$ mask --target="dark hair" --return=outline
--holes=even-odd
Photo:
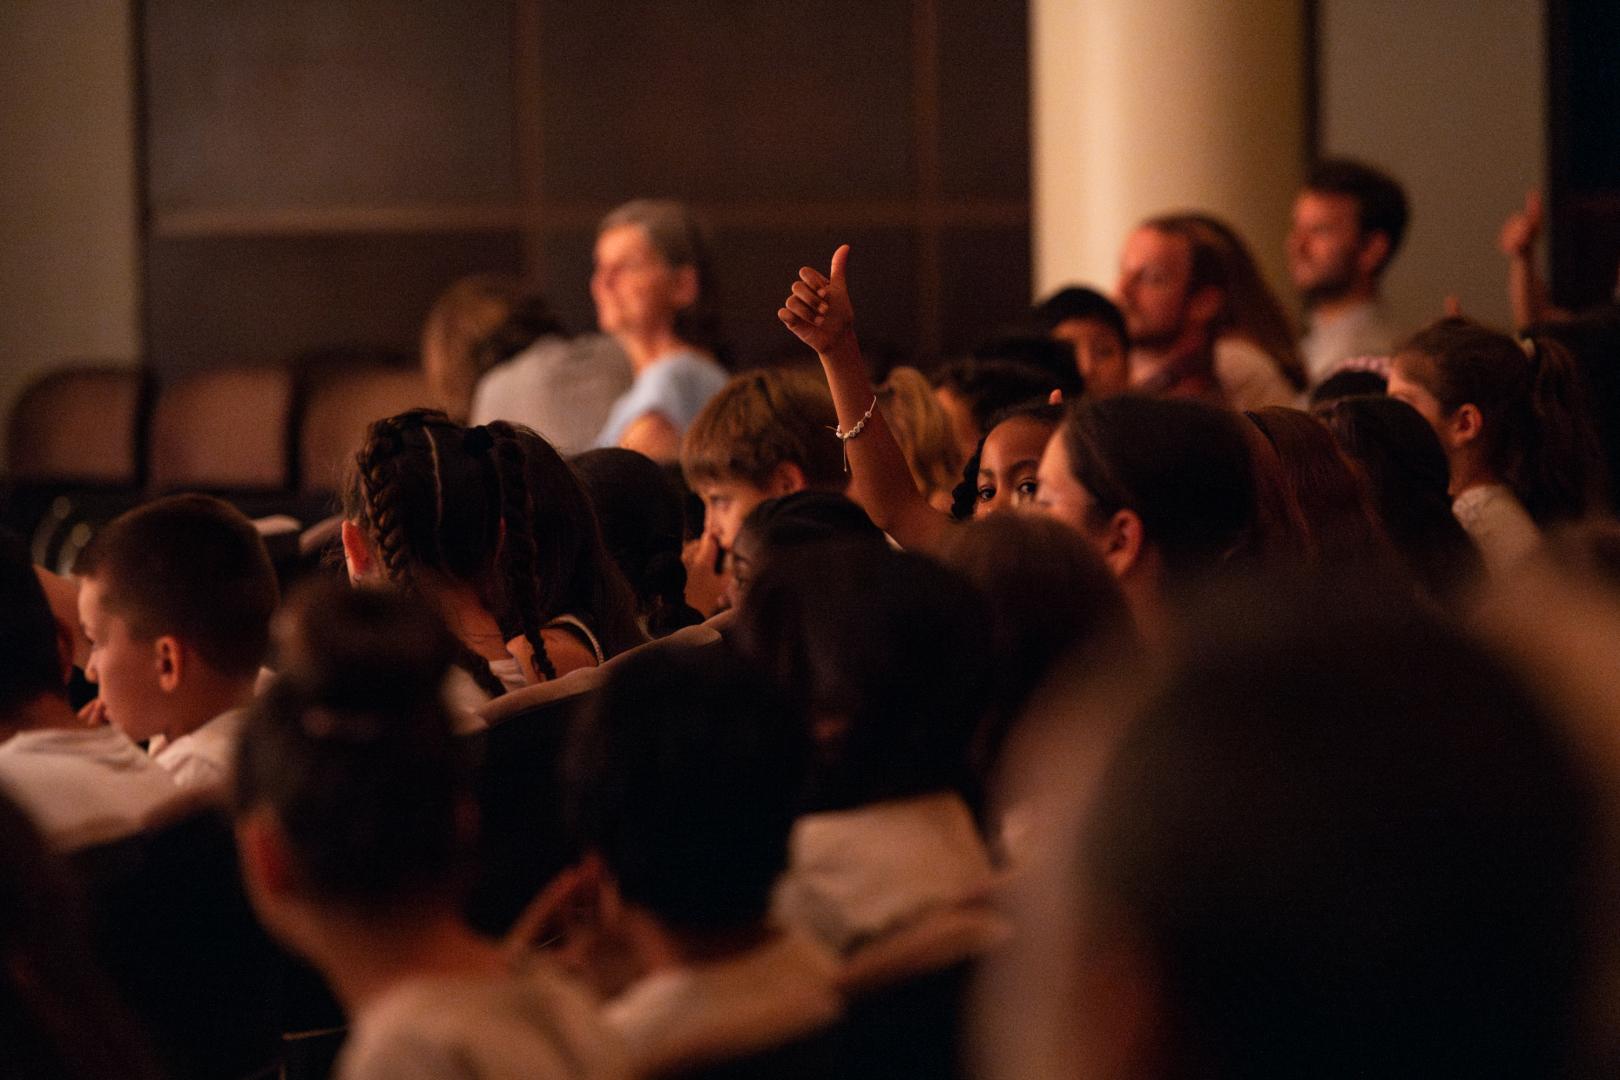
[[[1116,305],[1102,293],[1087,287],[1069,286],[1057,291],[1034,305],[1030,313],[1031,321],[1048,334],[1062,323],[1074,320],[1088,320],[1100,322],[1112,330],[1128,350],[1130,339],[1124,316]]]
[[[684,524],[682,497],[666,469],[638,452],[616,447],[593,449],[571,459],[570,463],[591,499],[607,549],[633,590],[650,636],[656,638],[701,621],[701,615],[685,603],[686,568],[681,559]]]
[[[1397,360],[1413,360],[1406,373],[1428,389],[1448,417],[1465,404],[1475,405],[1482,418],[1481,438],[1487,467],[1512,490],[1538,525],[1582,517],[1599,499],[1601,461],[1584,399],[1585,391],[1568,351],[1549,339],[1525,338],[1525,344],[1464,318],[1444,318],[1415,333],[1397,349]]]
[[[10,718],[16,711],[42,695],[66,697],[66,681],[58,645],[58,627],[41,584],[22,541],[12,533],[0,529],[0,614],[0,658],[0,724]]]
[[[1044,333],[1036,334],[1014,332],[994,336],[978,344],[972,351],[972,359],[979,364],[1014,364],[1047,374],[1054,388],[1061,390],[1065,399],[1077,398],[1084,393],[1085,385],[1077,364],[1075,349],[1070,342],[1054,339]]]
[[[1344,397],[1317,411],[1343,450],[1361,466],[1384,529],[1416,581],[1435,599],[1451,601],[1482,575],[1483,566],[1478,548],[1452,513],[1447,458],[1432,428],[1414,408],[1402,401],[1382,396]]]
[[[836,539],[854,542],[868,542],[876,547],[885,545],[884,535],[862,507],[839,493],[806,490],[764,500],[755,506],[745,518],[741,526],[763,550],[775,550]]]
[[[1321,160],[1311,170],[1304,185],[1305,191],[1350,197],[1356,203],[1359,229],[1363,235],[1376,232],[1382,233],[1388,238],[1388,252],[1376,272],[1382,273],[1402,245],[1409,217],[1408,201],[1401,185],[1386,173],[1369,165],[1351,159],[1334,158]]]
[[[684,203],[668,199],[636,199],[621,205],[608,213],[598,225],[597,236],[620,226],[635,226],[644,230],[652,246],[671,268],[692,267],[697,279],[696,299],[693,304],[675,314],[674,331],[680,340],[699,349],[718,354],[720,350],[718,289],[707,231]]]
[[[681,465],[688,486],[737,478],[763,488],[779,464],[790,463],[799,467],[809,486],[841,491],[847,484],[841,445],[830,433],[839,423],[823,374],[793,369],[763,369],[736,375],[703,407],[682,440]]]
[[[970,743],[989,703],[988,651],[981,646],[987,616],[982,598],[960,575],[922,557],[871,546],[827,543],[789,549],[770,558],[742,606],[732,633],[741,653],[775,680],[787,695],[840,725],[840,733],[820,745],[812,801],[815,809],[844,808],[966,786]]]
[[[600,854],[625,900],[641,906],[672,927],[689,932],[724,932],[752,926],[767,917],[773,884],[787,866],[789,833],[801,799],[809,752],[809,736],[802,710],[722,645],[647,649],[617,665],[589,712],[571,733],[567,780],[568,800],[581,849]]]
[[[1580,314],[1570,319],[1539,324],[1525,331],[1533,340],[1557,342],[1569,352],[1582,379],[1590,405],[1588,412],[1594,425],[1596,437],[1604,456],[1608,501],[1611,507],[1620,506],[1620,305],[1610,304]]]
[[[155,1077],[158,1073],[150,1050],[116,994],[113,985],[92,959],[89,924],[67,867],[53,854],[23,811],[0,789],[0,935],[0,1046],[4,1046],[6,1075],[44,1080],[105,1080]]]
[[[1049,429],[1055,430],[1065,414],[1065,408],[1062,404],[1054,405],[1038,400],[1033,400],[1001,410],[991,417],[973,453],[964,465],[961,479],[952,491],[951,517],[959,521],[971,520],[978,500],[978,477],[985,441],[994,429],[1007,420],[1023,418],[1047,425]]]
[[[1222,306],[1210,328],[1212,337],[1232,333],[1245,338],[1266,354],[1296,390],[1304,390],[1310,381],[1299,354],[1295,333],[1284,307],[1271,289],[1246,243],[1231,225],[1211,215],[1199,213],[1182,213],[1157,216],[1144,222],[1143,227],[1186,239],[1191,251],[1191,266],[1187,289],[1189,297],[1203,287],[1214,287],[1223,294]]]
[[[1387,376],[1376,371],[1356,368],[1344,368],[1334,372],[1312,389],[1309,396],[1309,402],[1313,409],[1330,404],[1335,401],[1347,397],[1385,394],[1387,387]]]
[[[268,646],[269,622],[278,602],[278,584],[266,547],[252,523],[232,505],[207,495],[185,494],[158,499],[123,514],[98,531],[77,562],[76,573],[96,579],[103,586],[103,604],[126,620],[133,634],[144,641],[173,633],[215,670],[233,677],[253,676],[262,663]]]
[[[987,601],[988,619],[978,648],[987,650],[992,658],[993,707],[974,748],[979,775],[988,779],[998,759],[1007,733],[1033,693],[1064,658],[1093,662],[1105,654],[1128,656],[1136,651],[1136,629],[1118,583],[1099,556],[1066,526],[1052,519],[1030,514],[994,514],[950,531],[941,553],[944,562],[971,582]]]
[[[239,814],[266,807],[273,813],[296,857],[301,882],[316,898],[368,911],[402,910],[422,900],[454,899],[472,842],[459,818],[469,795],[467,766],[441,695],[445,674],[457,650],[455,639],[422,600],[385,587],[345,588],[335,582],[320,582],[293,596],[285,620],[278,678],[252,704],[238,749],[234,802]]]
[[[573,614],[591,627],[609,657],[644,640],[634,621],[634,597],[604,547],[595,515],[578,480],[549,443],[527,428],[502,421],[470,429],[455,424],[439,411],[413,410],[371,424],[347,489],[344,514],[366,532],[388,580],[406,590],[420,590],[423,572],[442,574],[473,589],[508,640],[521,635],[532,648],[536,669],[548,679],[556,674],[540,637],[544,623],[560,615]],[[464,653],[463,666],[492,694],[503,692],[483,661]]]
[[[1382,531],[1365,476],[1344,453],[1324,423],[1307,413],[1287,407],[1271,406],[1244,414],[1264,436],[1279,462],[1288,495],[1299,509],[1307,554],[1315,564],[1332,567],[1349,562],[1376,564],[1393,554]]]
[[[1221,617],[1189,638],[1196,645],[1136,716],[1107,767],[1090,815],[1081,858],[1084,879],[1140,933],[1153,986],[1162,994],[1166,1075],[1217,1077],[1509,1077],[1562,1075],[1582,1011],[1596,837],[1596,801],[1560,733],[1519,680],[1491,655],[1401,593],[1345,580],[1291,596],[1268,581],[1267,598],[1225,598]]]
[[[1157,549],[1172,585],[1211,571],[1246,542],[1254,525],[1256,498],[1249,452],[1235,414],[1197,401],[1122,395],[1097,401],[1083,400],[1070,406],[1060,429],[1075,479],[1094,497],[1091,512],[1099,526],[1120,509],[1131,509],[1142,519],[1145,540]]]
[[[981,434],[987,433],[992,419],[995,415],[1017,405],[1045,402],[1058,384],[1052,374],[1042,369],[1006,360],[969,360],[952,361],[934,373],[935,388],[950,390],[966,403]]]

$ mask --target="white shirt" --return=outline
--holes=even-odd
[[[1498,578],[1515,570],[1541,545],[1541,531],[1508,486],[1498,484],[1473,487],[1458,495],[1453,503],[1453,513],[1478,546],[1489,575]]]
[[[0,783],[31,817],[49,843],[59,851],[70,851],[130,836],[170,817],[192,801],[169,775],[114,726],[90,728],[52,728],[20,732],[0,745]]]
[[[241,709],[233,709],[219,715],[188,734],[170,742],[160,735],[149,742],[149,752],[156,763],[168,771],[177,785],[184,788],[225,789],[229,787],[234,774],[236,747],[247,713]]]
[[[603,335],[588,335],[570,340],[554,336],[542,337],[527,349],[484,374],[475,387],[471,408],[471,424],[485,424],[497,419],[524,424],[537,432],[566,457],[589,449],[617,400],[630,389],[632,382],[631,364],[616,340]]]
[[[758,948],[720,962],[658,971],[640,980],[603,1008],[604,1020],[622,1039],[638,1075],[650,1075],[742,1057],[791,1043],[833,1023],[841,1014],[841,1000],[835,985],[839,963],[827,949],[800,932],[788,931]]]
[[[1383,308],[1368,300],[1331,317],[1326,317],[1313,311],[1308,317],[1309,329],[1300,342],[1301,355],[1312,385],[1318,384],[1332,374],[1346,360],[1362,356],[1385,356],[1391,352],[1395,343],[1395,332],[1388,322]]]
[[[491,978],[422,977],[399,984],[352,1017],[349,1036],[333,1072],[337,1080],[581,1080],[627,1076],[622,1047],[602,1023],[590,998],[538,960],[517,973]]]
[[[1300,394],[1283,374],[1276,361],[1267,353],[1246,339],[1230,334],[1217,339],[1214,347],[1213,368],[1227,405],[1236,410],[1256,410],[1270,406],[1297,407],[1300,403]]]

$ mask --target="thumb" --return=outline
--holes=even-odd
[[[1444,312],[1447,317],[1456,318],[1465,317],[1460,300],[1455,294],[1445,296],[1444,305]]]
[[[833,282],[841,284],[845,281],[847,260],[851,246],[846,243],[840,246],[833,254],[830,269],[830,278]]]

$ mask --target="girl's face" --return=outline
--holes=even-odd
[[[996,425],[986,437],[980,456],[979,471],[975,478],[976,494],[973,517],[978,518],[999,510],[1024,507],[1034,502],[1037,489],[1037,470],[1051,427],[1031,417],[1014,417]]]
[[[1102,553],[1102,539],[1090,517],[1095,500],[1092,495],[1075,477],[1061,431],[1054,431],[1048,440],[1039,463],[1035,509],[1074,530]]]

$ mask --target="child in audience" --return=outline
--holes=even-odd
[[[731,585],[730,604],[734,609],[744,601],[749,587],[770,559],[788,549],[835,540],[845,541],[874,549],[885,547],[885,536],[861,508],[846,497],[828,492],[804,491],[764,501],[756,506],[744,521],[729,556],[728,563]]]
[[[1413,579],[1436,601],[1453,608],[1478,581],[1484,570],[1478,548],[1452,512],[1449,485],[1449,465],[1435,433],[1418,412],[1403,401],[1384,396],[1359,396],[1340,399],[1317,411],[1347,455],[1357,461],[1368,482],[1379,519]]]
[[[238,732],[267,648],[270,619],[278,601],[277,581],[262,540],[250,521],[227,503],[202,495],[178,495],[150,502],[115,519],[97,533],[76,566],[82,582],[78,598],[80,620],[92,646],[85,677],[98,685],[99,697],[92,711],[138,742],[147,742],[150,755],[183,787],[216,788],[229,784]]]
[[[638,1075],[727,1075],[768,1077],[843,1075],[827,1028],[841,1015],[835,956],[799,930],[779,925],[769,916],[772,890],[787,864],[789,835],[804,786],[810,743],[802,709],[721,646],[648,650],[618,666],[587,718],[573,732],[567,788],[580,843],[599,879],[594,933],[615,940],[632,979],[606,1003],[603,1016],[625,1042]]]
[[[1076,364],[1083,379],[1086,393],[1097,398],[1129,391],[1129,337],[1124,317],[1115,304],[1096,290],[1069,285],[1036,304],[1031,312],[1031,321],[1054,339],[1068,342],[1074,347]]]
[[[460,665],[489,697],[599,663],[645,639],[635,622],[635,598],[606,551],[587,497],[571,470],[547,443],[529,430],[503,422],[468,429],[450,422],[441,412],[414,410],[372,423],[349,484],[341,533],[349,575],[356,582],[381,580],[421,594],[433,603],[464,645]]]
[[[1593,506],[1599,486],[1600,458],[1579,379],[1566,349],[1545,338],[1514,339],[1462,318],[1445,318],[1418,332],[1398,348],[1388,382],[1388,394],[1413,406],[1435,430],[1448,459],[1454,513],[1479,546],[1492,575],[1510,572],[1540,545],[1541,529],[1554,522],[1579,519]]]
[[[679,484],[663,468],[635,451],[614,447],[590,450],[571,459],[569,463],[588,494],[598,520],[605,545],[636,596],[638,624],[649,637],[658,638],[701,621],[702,615],[685,602],[687,575],[682,556],[684,533],[684,506]]]
[[[185,798],[169,773],[136,746],[118,728],[106,725],[86,727],[69,706],[66,687],[72,669],[71,644],[55,620],[46,596],[19,540],[0,533],[0,654],[6,661],[0,668],[0,785],[27,810],[52,847],[67,852],[131,835],[180,810]]]
[[[1062,406],[1034,401],[1004,410],[991,419],[987,433],[965,465],[960,481],[953,490],[951,516],[959,521],[979,518],[1000,510],[1032,507],[1035,499],[1038,464],[1047,443],[1064,415]],[[938,535],[943,539],[950,534],[941,530]]]
[[[1273,583],[1214,607],[1165,682],[1133,709],[1118,739],[1093,715],[1067,717],[1072,747],[1043,746],[1047,774],[1074,813],[1069,828],[1054,832],[1050,858],[1069,875],[1034,884],[1020,913],[1031,933],[985,987],[985,1075],[1027,1080],[1069,1077],[1512,1077],[1586,1075],[1576,1054],[1604,950],[1597,920],[1612,912],[1591,762],[1577,761],[1571,738],[1501,660],[1400,591],[1343,580],[1280,598]]]
[[[1300,511],[1305,555],[1311,566],[1328,569],[1341,568],[1346,564],[1377,566],[1392,562],[1394,553],[1379,521],[1365,477],[1341,449],[1324,423],[1309,414],[1289,407],[1268,406],[1244,415],[1260,432],[1280,468],[1287,497]]]
[[[959,477],[963,462],[951,430],[950,421],[939,404],[926,377],[914,367],[895,367],[878,390],[880,402],[919,491],[930,504],[941,510],[949,510],[952,490]]]
[[[1036,366],[1007,359],[967,359],[946,364],[935,376],[935,396],[948,419],[960,453],[965,457],[971,455],[988,432],[994,417],[1005,410],[1032,401],[1046,401],[1060,387],[1053,373]]]
[[[820,375],[812,371],[770,369],[744,373],[730,380],[694,420],[681,447],[681,465],[688,486],[704,501],[706,535],[720,552],[729,551],[743,519],[762,500],[806,489],[842,491],[848,479],[837,440],[829,437],[837,422],[828,391]]]
[[[596,1021],[588,998],[538,961],[513,964],[496,943],[477,937],[462,921],[458,906],[474,838],[467,762],[439,693],[456,641],[426,607],[390,589],[348,590],[328,583],[290,604],[280,676],[254,705],[242,737],[236,784],[237,836],[246,883],[260,917],[278,938],[320,968],[350,1017],[350,1033],[335,1074],[344,1080],[408,1076],[581,1078],[620,1075],[615,1046]]]

